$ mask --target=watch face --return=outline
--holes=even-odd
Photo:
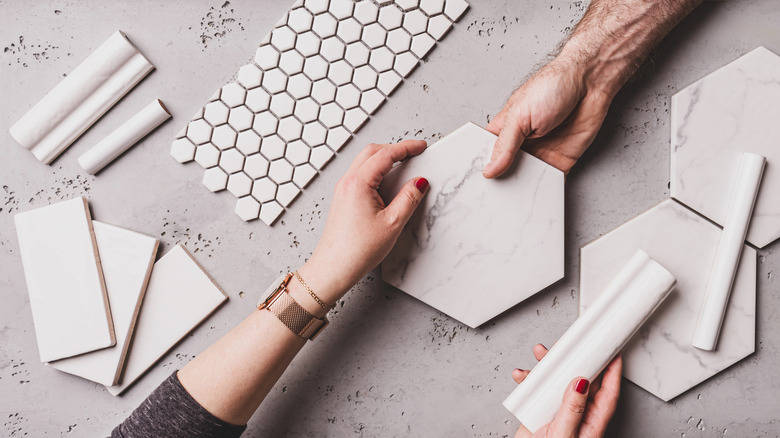
[[[265,303],[273,294],[278,288],[280,284],[285,280],[286,274],[283,274],[275,280],[262,294],[258,302],[257,307],[259,307]]]

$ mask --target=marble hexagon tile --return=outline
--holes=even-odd
[[[666,200],[581,249],[580,296],[580,314],[597,297],[624,263],[637,249],[641,249],[672,273],[678,282],[677,287],[622,351],[624,377],[663,400],[668,401],[725,369],[754,352],[756,323],[756,284],[757,252],[745,244],[716,350],[706,351],[695,348],[691,344],[700,307],[706,292],[707,282],[722,230],[674,200]]]
[[[466,0],[299,0],[260,44],[252,61],[238,70],[234,80],[220,89],[177,136],[172,145],[171,154],[180,163],[195,161],[205,169],[203,184],[213,192],[226,190],[238,198],[235,211],[244,220],[260,219],[269,226],[310,182],[412,71],[468,7]]]
[[[672,97],[670,186],[671,196],[716,222],[722,225],[725,218],[733,183],[737,173],[740,155],[744,152],[751,152],[766,156],[767,163],[747,236],[748,241],[760,248],[780,237],[780,203],[776,201],[780,193],[780,173],[776,170],[780,162],[780,62],[780,57],[762,46],[688,86]]]
[[[564,276],[564,176],[561,171],[524,152],[518,154],[517,164],[505,177],[489,180],[483,177],[481,171],[496,139],[495,135],[470,122],[429,147],[425,152],[404,162],[389,173],[380,187],[380,195],[388,203],[405,182],[414,177],[425,176],[430,182],[430,189],[401,234],[396,245],[382,263],[382,280],[471,327],[476,327],[531,296]]]

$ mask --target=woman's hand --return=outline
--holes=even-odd
[[[620,391],[622,367],[622,358],[618,355],[607,367],[601,376],[590,384],[585,378],[575,378],[568,387],[564,395],[561,408],[552,422],[533,433],[521,425],[514,438],[540,437],[551,438],[571,438],[578,437],[593,438],[602,437],[606,430],[607,426],[615,411]],[[518,384],[522,382],[531,371],[515,369],[511,375]],[[546,354],[548,350],[541,344],[537,344],[533,350],[534,355],[537,360],[541,360]]]
[[[423,152],[427,142],[416,140],[407,140],[396,144],[370,145],[360,152],[348,170],[339,181],[335,189],[323,234],[311,258],[298,272],[326,303],[334,303],[367,273],[381,262],[393,247],[400,233],[422,199],[428,187],[428,180],[418,177],[407,182],[389,205],[385,205],[377,190],[384,177],[392,168],[394,163]]]

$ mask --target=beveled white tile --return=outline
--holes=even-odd
[[[310,97],[306,97],[296,102],[294,111],[294,115],[303,123],[308,123],[317,120],[319,112],[319,104]]]
[[[228,120],[228,124],[233,128],[238,131],[243,131],[251,128],[253,121],[253,112],[249,110],[246,106],[243,105],[230,109],[230,114]]]
[[[280,158],[284,155],[285,145],[284,141],[277,135],[271,135],[271,136],[263,138],[261,145],[261,152],[267,159],[272,160]]]
[[[290,11],[287,22],[288,26],[294,31],[298,34],[310,30],[313,22],[313,14],[304,8],[298,8]]]
[[[154,265],[133,336],[126,365],[119,385],[107,387],[108,392],[115,396],[122,393],[150,368],[176,344],[204,320],[226,300],[227,296],[214,281],[181,245],[177,245],[158,261]]]
[[[258,152],[260,148],[261,139],[257,133],[252,130],[248,130],[239,133],[236,142],[236,148],[242,153],[247,156]]]
[[[360,23],[354,18],[347,18],[347,19],[340,21],[337,28],[337,36],[343,41],[348,44],[357,41],[361,38],[362,27]]]
[[[413,69],[417,67],[419,60],[412,52],[406,52],[399,54],[395,57],[394,68],[401,76],[405,77],[409,75]]]
[[[277,192],[276,197],[277,202],[284,207],[287,207],[298,195],[301,191],[291,182],[279,185]]]
[[[304,0],[304,6],[310,11],[314,14],[319,14],[323,12],[327,11],[329,2],[329,0]]]
[[[444,13],[449,19],[453,21],[457,21],[466,10],[468,9],[469,5],[465,0],[448,0],[445,4]]]
[[[337,91],[336,98],[336,102],[344,108],[347,109],[352,108],[358,106],[360,99],[361,92],[353,83],[348,83],[348,84],[340,86]]]
[[[445,0],[421,0],[420,5],[420,9],[426,14],[431,17],[435,15],[443,13]]]
[[[308,58],[305,60],[303,73],[313,81],[327,77],[328,66],[328,62],[322,57],[320,55],[316,55]]]
[[[340,60],[331,64],[329,68],[328,74],[328,78],[337,86],[346,84],[351,82],[354,69],[344,60]]]
[[[263,222],[269,226],[273,224],[276,219],[280,216],[283,211],[283,207],[275,201],[273,201],[266,203],[262,204],[260,213],[259,217]]]
[[[332,15],[328,14],[320,14],[315,16],[313,26],[312,28],[314,32],[322,38],[322,39],[334,36],[336,33],[338,22]]]
[[[303,141],[298,140],[288,144],[285,153],[285,157],[288,161],[294,165],[299,165],[308,162],[309,155],[310,149]]]
[[[247,156],[244,167],[244,172],[251,178],[256,180],[267,175],[269,163],[262,155],[256,153]]]
[[[225,171],[218,167],[213,167],[206,170],[204,174],[202,182],[211,192],[218,192],[222,190],[226,189],[227,185],[228,175]]]
[[[387,96],[391,94],[401,83],[403,78],[395,71],[389,71],[380,73],[377,85],[377,89]]]
[[[268,175],[272,180],[278,184],[281,184],[292,180],[293,167],[290,163],[283,159],[279,159],[271,162],[270,165]]]
[[[303,126],[299,120],[292,116],[291,116],[280,119],[279,125],[278,132],[279,137],[288,142],[299,139],[302,132]]]
[[[282,26],[277,28],[272,31],[270,41],[273,46],[281,52],[294,48],[296,36],[296,34],[290,27],[286,26]]]
[[[278,67],[273,69],[265,71],[262,81],[262,85],[272,94],[279,93],[286,89],[287,77]]]
[[[253,130],[257,132],[260,136],[268,136],[276,132],[278,125],[278,118],[268,111],[266,111],[255,115],[253,125]]]
[[[371,51],[370,60],[370,65],[380,73],[392,69],[394,61],[395,56],[388,47],[383,47],[378,48]]]
[[[240,68],[238,72],[237,77],[238,82],[246,88],[251,89],[260,86],[262,81],[262,70],[258,68],[255,64],[250,63]]]
[[[317,121],[313,121],[305,125],[303,130],[302,139],[307,143],[312,146],[316,146],[321,144],[325,142],[326,137],[327,133],[327,129],[321,123]]]
[[[411,50],[418,58],[422,58],[427,55],[434,46],[436,42],[434,38],[426,33],[413,36]]]
[[[239,171],[243,168],[244,164],[244,155],[235,148],[231,148],[231,149],[223,151],[221,154],[219,162],[219,167],[223,169],[228,174],[234,173]]]
[[[269,108],[280,120],[285,117],[293,114],[295,102],[293,98],[289,94],[285,93],[281,93],[271,96],[271,102]]]
[[[368,116],[360,107],[347,110],[344,117],[344,127],[350,131],[354,133],[368,120]]]
[[[354,6],[354,1],[347,1],[331,0],[328,11],[337,19],[340,20],[345,19],[351,16],[353,12]]]
[[[209,143],[197,147],[195,155],[195,161],[199,164],[204,168],[208,168],[216,166],[218,163],[220,152],[220,150],[213,145]]]
[[[429,19],[427,33],[437,40],[441,40],[442,37],[446,34],[448,30],[452,28],[452,23],[446,16],[442,15],[437,15]]]
[[[354,85],[358,87],[361,91],[365,91],[376,87],[378,76],[377,72],[369,66],[363,66],[355,69],[354,76],[352,81]]]
[[[406,30],[402,29],[396,29],[389,32],[387,38],[386,46],[396,54],[399,54],[407,51],[411,48],[411,44],[412,38]]]
[[[328,130],[327,139],[327,144],[331,149],[335,151],[339,151],[346,143],[350,139],[352,134],[346,129],[342,126],[339,126],[332,129]]]
[[[340,106],[335,103],[329,103],[322,106],[320,112],[320,120],[326,127],[331,128],[341,125],[343,121],[344,111]]]
[[[236,203],[235,213],[239,216],[242,220],[247,221],[253,220],[258,218],[260,210],[260,204],[253,197],[249,196],[245,196],[238,199]]]
[[[362,94],[360,102],[360,106],[363,110],[369,114],[373,114],[385,101],[385,96],[381,92],[376,89],[372,89],[367,91]]]
[[[369,49],[364,42],[358,41],[347,45],[345,55],[345,59],[350,65],[354,67],[358,67],[364,65],[368,62],[369,54]]]
[[[670,195],[722,226],[727,213],[732,185],[737,175],[740,155],[744,152],[751,152],[767,157],[767,166],[756,201],[747,236],[749,242],[760,248],[780,238],[780,204],[776,201],[780,193],[780,173],[774,172],[773,163],[780,163],[780,151],[777,140],[780,136],[780,75],[780,56],[763,47],[759,47],[683,89],[672,97],[671,122]]]
[[[322,79],[314,82],[312,90],[312,98],[321,104],[326,104],[333,101],[335,99],[336,87],[330,80],[326,79]]]
[[[363,31],[363,36],[362,40],[367,46],[373,49],[384,45],[387,37],[387,31],[378,23],[374,23],[366,26]]]
[[[64,358],[112,346],[116,343],[113,325],[96,243],[86,198],[81,197],[14,215],[21,258],[25,275],[40,359],[45,362]]]
[[[382,7],[379,14],[378,21],[383,27],[389,31],[391,31],[394,29],[400,28],[403,20],[403,13],[396,5],[391,3],[391,4]]]
[[[196,145],[207,143],[211,139],[212,128],[206,121],[202,119],[191,121],[188,127],[187,133],[187,137]]]
[[[185,163],[194,160],[195,154],[195,145],[187,138],[179,138],[173,142],[171,150],[171,154],[177,161],[181,163]]]
[[[261,68],[266,71],[273,68],[278,66],[279,59],[280,55],[279,51],[275,48],[269,45],[261,45],[257,50],[254,59],[255,63]]]
[[[334,155],[332,150],[326,146],[319,146],[313,148],[310,157],[310,164],[317,169],[323,168],[327,163]]]
[[[496,140],[496,136],[473,124],[467,124],[437,142],[421,154],[405,161],[390,172],[380,187],[380,195],[387,204],[393,199],[402,185],[413,177],[424,176],[431,182],[429,190],[388,256],[382,263],[383,280],[471,327],[480,325],[560,279],[564,273],[564,177],[562,172],[522,151],[516,159],[517,167],[500,179],[485,179],[481,173],[485,161]],[[501,215],[489,214],[497,209],[502,211]],[[489,276],[482,275],[488,270],[493,273]]]
[[[717,350],[712,352],[696,349],[691,344],[698,313],[705,293],[708,276],[716,253],[721,230],[674,200],[667,200],[581,248],[580,287],[580,311],[584,311],[596,298],[627,256],[639,248],[668,269],[679,280],[676,289],[669,298],[646,323],[637,335],[622,351],[624,377],[665,401],[670,400],[718,373],[752,353],[755,348],[756,277],[757,255],[754,249],[745,245],[733,286],[728,309],[725,316]],[[704,385],[698,391],[707,391],[711,389]]]
[[[229,107],[233,107],[244,104],[246,94],[246,90],[239,84],[234,82],[235,83],[230,83],[224,86],[220,96],[220,100],[225,103]]]
[[[218,126],[226,123],[228,118],[229,113],[229,109],[227,105],[219,100],[214,102],[207,104],[205,108],[204,119],[213,126]]]
[[[367,25],[376,22],[378,17],[379,9],[377,5],[371,1],[360,1],[355,6],[354,13],[354,17],[360,24]]]
[[[305,57],[308,57],[316,54],[319,52],[321,41],[318,35],[316,35],[313,31],[309,31],[298,35],[296,43],[295,49]]]
[[[102,271],[104,276],[117,343],[112,347],[48,363],[54,368],[108,386],[116,384],[122,371],[135,324],[160,241],[155,238],[101,222],[92,221],[100,258]]]
[[[417,8],[419,5],[419,0],[396,0],[395,2],[401,10],[406,11],[410,11]]]
[[[232,174],[228,176],[227,190],[236,197],[240,197],[251,194],[252,185],[252,181],[247,175],[242,172],[238,172]]]
[[[269,107],[271,97],[265,89],[259,88],[255,88],[248,91],[246,101],[246,106],[250,109],[255,113],[258,113],[268,109]]]
[[[279,64],[279,68],[289,76],[298,73],[302,72],[304,60],[303,56],[295,50],[289,50],[282,53]]]
[[[252,196],[261,203],[270,201],[274,199],[276,194],[277,186],[274,182],[267,177],[262,177],[264,178],[259,179],[254,182],[252,192]]]
[[[216,146],[221,150],[229,149],[235,146],[237,134],[230,126],[226,125],[222,125],[215,128],[212,135],[212,143]]]
[[[405,14],[403,22],[403,28],[407,30],[411,35],[415,35],[423,33],[427,30],[428,23],[428,19],[422,11],[418,9],[409,12]]]
[[[294,171],[293,181],[297,186],[301,188],[305,188],[314,177],[318,171],[315,168],[308,164],[302,164],[304,165],[297,166]]]
[[[334,62],[338,60],[343,58],[345,51],[345,47],[344,43],[335,36],[324,39],[320,48],[320,55],[325,59],[330,62]]]

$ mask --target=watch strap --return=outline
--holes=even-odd
[[[276,298],[267,308],[296,335],[305,339],[313,340],[328,323],[327,318],[318,318],[307,311],[301,306],[285,291],[278,294]]]

